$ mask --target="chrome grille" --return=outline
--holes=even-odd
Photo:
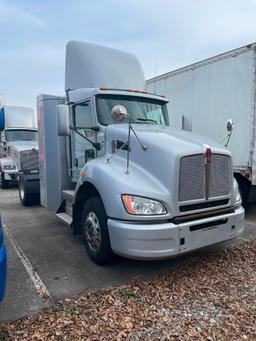
[[[20,156],[21,170],[28,170],[39,169],[39,157],[38,150],[28,150],[30,151],[25,151],[21,152]]]
[[[182,157],[180,164],[180,170],[179,193],[179,201],[183,201],[199,199],[203,198],[204,194],[204,155],[192,155],[194,156]]]
[[[213,154],[212,156],[212,160],[210,174],[210,178],[209,197],[215,197],[227,195],[230,191],[231,183],[231,162],[230,157],[223,155],[219,155]]]
[[[201,199],[205,199],[205,157],[203,154],[181,157],[180,166],[179,193],[179,202]],[[213,154],[212,157],[210,167],[209,192],[209,198],[223,196],[229,194],[231,186],[231,162],[230,157],[225,155]]]

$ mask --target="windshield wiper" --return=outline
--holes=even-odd
[[[140,121],[145,122],[151,122],[157,124],[159,123],[155,120],[147,118],[136,118],[136,120],[134,123],[136,123],[136,121]]]

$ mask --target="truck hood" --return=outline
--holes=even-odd
[[[30,150],[34,148],[34,149],[38,150],[38,142],[36,141],[12,141],[14,142],[10,142],[6,143],[11,147],[11,149],[13,148],[19,152],[22,151]]]
[[[133,158],[132,154],[136,153],[151,154],[151,157],[154,157],[151,152],[163,153],[161,154],[165,155],[180,156],[193,154],[204,153],[207,146],[210,147],[214,153],[230,155],[230,152],[221,145],[207,138],[197,135],[193,133],[168,127],[163,127],[151,125],[147,125],[133,124],[133,127],[143,145],[147,145],[148,149],[146,152],[143,152],[132,131],[131,134],[131,159]],[[116,139],[121,141],[126,142],[128,137],[128,124],[116,124],[107,127],[107,142],[106,151],[112,153],[112,140]]]
[[[161,188],[161,192],[172,189],[177,188],[176,182],[179,177],[179,173],[180,161],[182,157],[191,155],[202,154],[206,153],[206,148],[211,147],[212,153],[230,155],[230,152],[218,144],[210,140],[186,131],[174,129],[167,127],[158,127],[151,125],[135,125],[134,123],[133,127],[142,144],[147,146],[147,150],[143,151],[133,132],[131,132],[131,141],[130,146],[131,150],[129,154],[130,159],[129,174],[139,179],[150,179],[147,187],[152,187],[153,182],[155,182],[155,187]],[[106,151],[107,157],[112,154],[113,145],[116,145],[116,152],[111,159],[112,168],[119,167],[119,173],[126,169],[127,159],[127,145],[125,150],[121,150],[120,146],[127,141],[128,135],[128,124],[116,124],[107,127],[106,136]],[[143,172],[140,176],[135,176],[139,172]]]

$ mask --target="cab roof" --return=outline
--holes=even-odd
[[[92,97],[100,94],[111,95],[118,95],[133,96],[143,98],[148,98],[162,101],[167,103],[168,99],[164,96],[159,95],[146,92],[146,91],[134,89],[124,89],[104,88],[80,88],[82,89],[72,90],[74,91],[69,91],[69,98],[70,102],[78,102]]]

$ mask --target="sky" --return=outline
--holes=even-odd
[[[68,40],[79,40],[120,49],[135,54],[141,63],[147,79],[212,56],[256,41],[256,0],[114,0],[50,0],[0,0],[0,71],[1,77],[0,92],[4,94],[7,105],[22,105],[36,107],[36,96],[41,93],[57,95],[64,95],[65,63],[65,46]]]

